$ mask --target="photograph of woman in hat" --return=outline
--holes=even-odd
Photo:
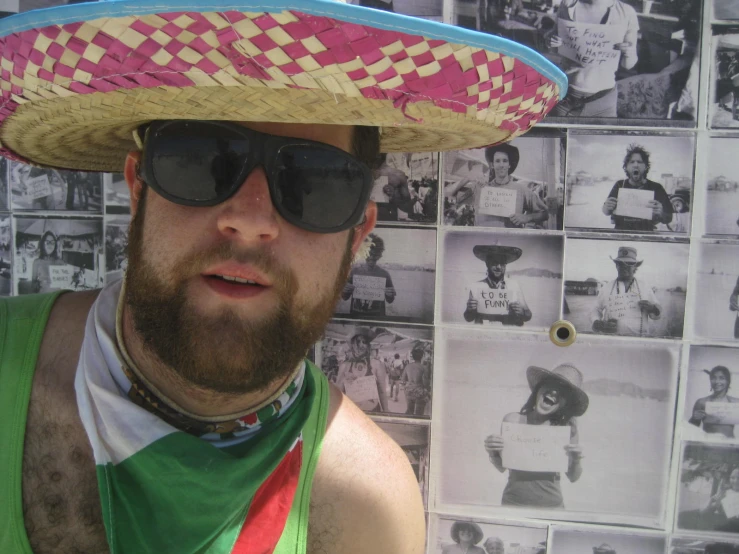
[[[583,375],[573,364],[561,364],[550,371],[543,368],[532,366],[527,369],[526,375],[531,393],[527,401],[518,412],[508,413],[502,422],[533,425],[570,426],[570,441],[562,455],[569,458],[566,476],[571,483],[577,481],[582,475],[582,447],[578,444],[579,440],[576,418],[582,416],[588,409],[589,397],[582,387]],[[510,469],[506,486],[503,492],[501,503],[505,506],[528,506],[546,508],[565,508],[560,483],[561,475],[556,472],[533,472]],[[483,443],[490,461],[502,474],[507,469],[503,464],[502,454],[505,447],[505,439],[500,435],[489,435]]]
[[[44,293],[58,289],[52,287],[52,283],[50,267],[55,266],[64,265],[64,263],[60,258],[60,254],[61,246],[58,237],[50,230],[44,233],[39,242],[39,257],[33,262],[32,271],[33,292]]]
[[[484,535],[480,526],[473,522],[455,521],[451,529],[451,537],[456,544],[445,546],[442,550],[442,554],[486,554],[482,547],[476,546],[482,539]]]
[[[731,385],[731,374],[728,368],[722,365],[718,365],[709,370],[702,371],[709,376],[710,382],[711,394],[698,399],[694,404],[689,423],[703,429],[705,433],[719,434],[729,438],[734,438],[734,425],[730,424],[722,423],[713,416],[706,414],[706,402],[716,402],[735,403],[739,402],[739,398],[733,397],[728,394],[729,389]]]
[[[375,332],[368,327],[357,327],[352,336],[345,361],[339,365],[338,374],[336,380],[336,386],[358,405],[360,409],[369,412],[384,412],[388,411],[387,388],[387,372],[383,363],[372,356],[371,345],[372,341],[375,337]],[[352,393],[351,383],[359,383],[361,379],[372,383],[370,394],[364,394],[361,398]]]
[[[445,188],[444,193],[447,198],[452,197],[464,187],[471,189],[474,196],[474,225],[491,227],[528,228],[541,228],[548,218],[547,205],[530,184],[518,179],[512,175],[518,166],[520,158],[520,153],[517,147],[507,143],[491,146],[485,149],[485,157],[489,166],[488,183],[464,177],[456,183]],[[495,206],[495,191],[512,191],[515,196],[513,200],[515,208],[510,214],[502,214],[499,207]]]

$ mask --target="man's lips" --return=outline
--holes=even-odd
[[[205,277],[210,278],[221,279],[236,284],[253,285],[267,287],[272,285],[271,280],[261,272],[252,267],[234,263],[228,263],[215,266],[208,269],[201,274]]]

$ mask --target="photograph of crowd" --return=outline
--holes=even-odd
[[[16,162],[10,162],[9,175],[11,201],[13,209],[22,210],[37,210],[42,211],[51,210],[80,211],[98,213],[102,213],[102,179],[100,173],[91,173],[79,171],[67,171],[51,169],[44,169]]]
[[[664,534],[645,532],[601,531],[590,531],[583,529],[554,525],[552,529],[549,554],[665,554],[666,539]]]
[[[712,445],[695,442],[684,443],[681,463],[679,493],[676,514],[676,527],[683,530],[696,531],[709,531],[723,533],[739,533],[739,448],[735,446]]]
[[[547,328],[560,317],[562,273],[563,236],[532,236],[524,234],[494,234],[487,232],[446,232],[443,240],[442,317],[443,322],[502,327]]]
[[[605,124],[643,125],[657,122],[661,125],[693,127],[697,116],[701,0],[574,0],[454,0],[454,22],[458,25],[498,35],[526,45],[541,53],[566,73],[569,81],[567,96],[553,110],[546,119],[552,123],[577,121],[584,124]]]
[[[369,198],[377,204],[378,221],[391,222],[436,223],[438,214],[438,183],[439,153],[428,152],[426,153],[397,153],[381,154],[374,170],[375,182]]]
[[[678,338],[683,337],[688,271],[689,244],[676,242],[640,242],[616,240],[599,240],[572,238],[567,240],[565,271],[563,317],[574,324],[578,332],[625,336]]]
[[[552,344],[547,336],[475,333],[448,330],[436,342],[440,356],[436,364],[435,411],[441,423],[433,459],[432,467],[437,476],[437,505],[442,509],[474,509],[479,514],[546,518],[607,523],[627,523],[657,526],[664,525],[666,492],[668,480],[679,353],[677,346],[651,345],[643,341],[614,343],[601,339],[580,340],[565,349]]]
[[[399,445],[406,455],[418,481],[424,505],[428,506],[429,470],[429,456],[430,428],[428,422],[395,422],[383,419],[374,419],[376,424]]]
[[[519,524],[507,524],[487,522],[480,520],[466,520],[442,515],[437,517],[431,525],[431,539],[428,550],[428,554],[546,554],[547,546],[547,531],[546,527],[527,526]]]
[[[709,142],[707,170],[705,187],[706,193],[704,227],[704,233],[708,235],[739,235],[739,166],[736,155],[739,147],[739,137],[711,137]]]
[[[105,248],[106,270],[105,279],[106,283],[123,278],[124,273],[127,266],[127,255],[128,233],[130,221],[130,216],[105,217]]]
[[[104,284],[105,262],[103,251],[103,218],[61,218],[15,217],[15,253],[13,266],[17,294],[44,293],[63,289],[72,290],[87,290],[99,288]]]
[[[739,339],[739,256],[739,245],[703,242],[698,244],[697,253],[698,261],[695,271],[695,308],[693,312],[694,326],[693,331],[696,336],[706,338],[729,340]]]
[[[572,229],[608,230],[635,233],[673,233],[686,234],[690,232],[694,163],[695,139],[692,135],[587,133],[573,132],[569,137],[565,226]]]
[[[715,26],[713,30],[713,44],[714,52],[712,62],[712,88],[709,106],[709,120],[711,127],[716,129],[739,127],[739,27],[721,27]]]
[[[346,284],[343,289],[335,311],[336,317],[358,319],[418,323],[433,323],[435,290],[436,254],[436,229],[377,226],[365,240],[363,251],[366,257],[355,261]]]
[[[448,225],[469,226],[500,227],[523,229],[562,229],[564,191],[563,180],[565,148],[564,133],[555,130],[530,133],[511,142],[479,149],[444,152],[443,160],[444,203],[443,207],[444,223]]]
[[[318,357],[316,363],[333,383],[364,411],[370,413],[405,416],[427,419],[431,416],[433,361],[433,329],[429,327],[383,327],[332,322],[327,327],[323,338],[317,346]]]
[[[12,293],[12,241],[11,218],[10,214],[0,214],[0,296],[10,296]]]
[[[103,175],[105,195],[105,213],[109,215],[115,215],[130,214],[130,195],[128,187],[123,175],[118,173],[107,173]]]

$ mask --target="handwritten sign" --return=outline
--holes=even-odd
[[[51,283],[51,287],[63,289],[64,288],[70,288],[72,285],[72,278],[76,268],[70,265],[61,265],[57,266],[49,266],[49,271]]]
[[[374,181],[373,187],[371,191],[370,198],[372,201],[380,203],[388,203],[390,199],[388,195],[383,190],[385,186],[389,184],[389,180],[387,176],[378,176]]]
[[[727,518],[731,518],[739,516],[739,493],[729,490],[721,501],[721,505]]]
[[[345,381],[344,385],[346,394],[353,402],[363,409],[373,409],[380,405],[377,383],[374,375],[360,377],[351,381]]]
[[[488,215],[507,217],[517,213],[517,200],[518,192],[515,190],[486,186],[481,188],[480,195],[479,204],[477,208],[479,212]]]
[[[734,425],[739,424],[739,403],[721,402],[714,402],[710,401],[705,403],[705,409],[706,415],[711,417],[711,423],[724,424],[730,424]]]
[[[566,472],[568,468],[568,458],[564,447],[570,443],[570,426],[550,426],[509,423],[503,422],[502,427],[502,435],[504,442],[504,447],[502,453],[503,466],[509,469],[540,472]]]
[[[385,291],[386,277],[359,275],[354,275],[352,281],[355,287],[352,298],[362,300],[381,301],[385,300]]]
[[[648,203],[654,199],[654,191],[633,189],[620,188],[618,194],[618,200],[614,215],[630,217],[641,219],[651,220],[653,216],[652,208],[648,207]]]
[[[490,315],[504,315],[509,313],[509,303],[516,300],[516,292],[508,289],[491,289],[484,284],[471,289],[471,295],[478,303],[477,309],[478,313]]]
[[[46,175],[43,175],[32,178],[26,179],[24,183],[25,185],[25,196],[30,200],[34,200],[48,196],[52,194],[51,186],[48,178]]]
[[[638,304],[639,300],[639,294],[635,291],[629,293],[615,294],[609,295],[606,306],[607,318],[610,319],[623,320],[627,318],[641,318],[641,310]]]
[[[615,73],[618,68],[621,52],[613,47],[623,41],[626,29],[622,26],[585,23],[564,20],[560,18],[558,22],[558,36],[562,39],[562,44],[558,49],[559,54],[585,67],[591,67],[596,66]]]

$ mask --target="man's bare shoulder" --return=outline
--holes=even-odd
[[[422,502],[418,484],[407,457],[400,447],[336,388],[332,386],[329,421],[313,486],[309,532],[308,554],[329,554],[351,552],[358,554],[375,554],[379,552],[390,554],[421,554],[425,547],[425,523]]]

